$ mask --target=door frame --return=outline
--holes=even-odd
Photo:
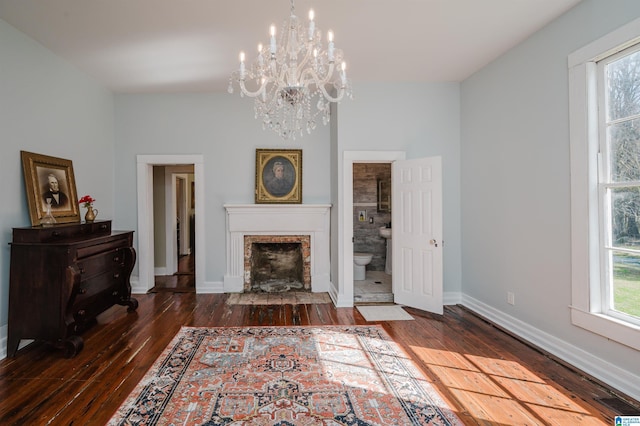
[[[197,219],[195,225],[195,278],[196,292],[204,288],[205,270],[205,260],[206,247],[204,235],[205,224],[204,199],[204,155],[137,155],[137,190],[138,230],[137,234],[138,244],[137,256],[138,260],[138,283],[132,288],[132,292],[138,294],[144,294],[154,286],[154,239],[153,232],[154,228],[153,215],[153,166],[163,166],[194,165],[195,196],[197,201],[195,205],[195,214]]]
[[[343,230],[341,243],[343,255],[339,257],[340,265],[339,264],[340,278],[339,282],[343,284],[339,290],[336,306],[343,307],[354,307],[354,299],[353,262],[353,163],[391,163],[397,160],[404,160],[406,157],[406,151],[344,151],[343,156],[343,190],[342,205],[343,205],[341,221]]]

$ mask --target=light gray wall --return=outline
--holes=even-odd
[[[443,171],[444,256],[444,293],[456,293],[461,291],[460,258],[460,88],[459,83],[366,83],[354,85],[354,101],[344,101],[339,105],[335,155],[335,159],[341,168],[343,151],[407,151],[407,159],[442,155]],[[341,191],[341,181],[336,190]]]
[[[462,83],[462,153],[461,157],[462,233],[462,292],[498,312],[509,315],[599,358],[638,375],[638,352],[571,325],[568,307],[571,303],[569,123],[567,55],[618,27],[640,16],[640,2],[633,0],[586,0],[520,45]],[[515,292],[515,307],[507,304],[507,291]]]
[[[30,222],[20,157],[21,150],[72,160],[78,195],[89,194],[97,200],[94,205],[99,211],[98,219],[113,218],[113,201],[114,195],[113,172],[114,120],[112,95],[86,76],[0,19],[0,126],[2,137],[0,143],[0,179],[3,183],[2,203],[0,203],[0,326],[7,324],[8,308],[10,246],[12,227],[30,226]],[[84,216],[85,209],[81,207],[80,213]]]
[[[115,171],[116,187],[120,189],[116,206],[116,216],[130,229],[137,229],[136,158],[138,154],[196,154],[204,156],[205,182],[205,198],[196,202],[205,202],[206,226],[205,232],[206,252],[206,282],[221,283],[226,269],[224,203],[254,203],[255,174],[255,148],[294,149],[303,149],[303,203],[330,203],[329,126],[319,125],[313,134],[294,141],[283,141],[275,132],[263,130],[260,122],[254,119],[252,100],[235,95],[224,94],[189,94],[115,95],[116,119]]]

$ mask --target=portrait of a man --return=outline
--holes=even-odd
[[[52,172],[46,173],[46,183],[42,195],[42,199],[45,204],[51,204],[51,209],[65,209],[69,207],[69,198],[62,189],[58,178],[55,173],[51,171]]]
[[[76,222],[80,222],[80,215],[72,161],[71,160],[25,151],[20,151],[23,169],[25,185],[30,217],[32,226],[44,225],[43,218],[53,216],[57,224]]]

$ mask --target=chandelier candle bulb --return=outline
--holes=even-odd
[[[242,80],[245,76],[245,62],[244,64],[245,58],[245,53],[242,51],[241,51],[239,56],[240,60],[240,77]]]
[[[309,40],[312,40],[314,36],[315,28],[314,15],[314,11],[311,9],[309,12],[309,36]]]
[[[263,59],[262,52],[263,46],[260,42],[260,44],[258,44],[258,58],[259,66],[262,67],[263,65]]]
[[[276,41],[275,37],[276,29],[275,25],[271,25],[270,30],[270,52],[273,56],[274,55],[276,54]]]
[[[341,71],[340,76],[341,74],[341,80],[343,87],[346,86],[347,81],[346,78],[346,63],[344,62],[342,62],[341,67]]]
[[[334,51],[335,49],[333,39],[333,33],[330,29],[328,32],[328,58],[330,62],[334,62]]]

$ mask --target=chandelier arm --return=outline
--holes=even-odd
[[[345,88],[341,86],[338,90],[338,95],[337,97],[333,97],[327,92],[325,86],[320,84],[319,88],[322,92],[324,96],[328,101],[336,103],[342,100],[344,96],[345,92]]]
[[[267,85],[269,81],[270,80],[266,79],[265,80],[258,89],[257,91],[253,92],[248,90],[245,85],[245,81],[244,79],[240,79],[238,80],[240,88],[243,94],[249,97],[257,97],[264,93]]]
[[[318,86],[323,86],[328,83],[332,76],[334,71],[335,67],[334,63],[331,63],[325,77],[321,78],[317,74],[314,69],[309,68],[304,70],[303,74],[300,79],[305,86],[310,83],[314,83]],[[306,74],[310,74],[311,80],[307,80],[304,78]]]

